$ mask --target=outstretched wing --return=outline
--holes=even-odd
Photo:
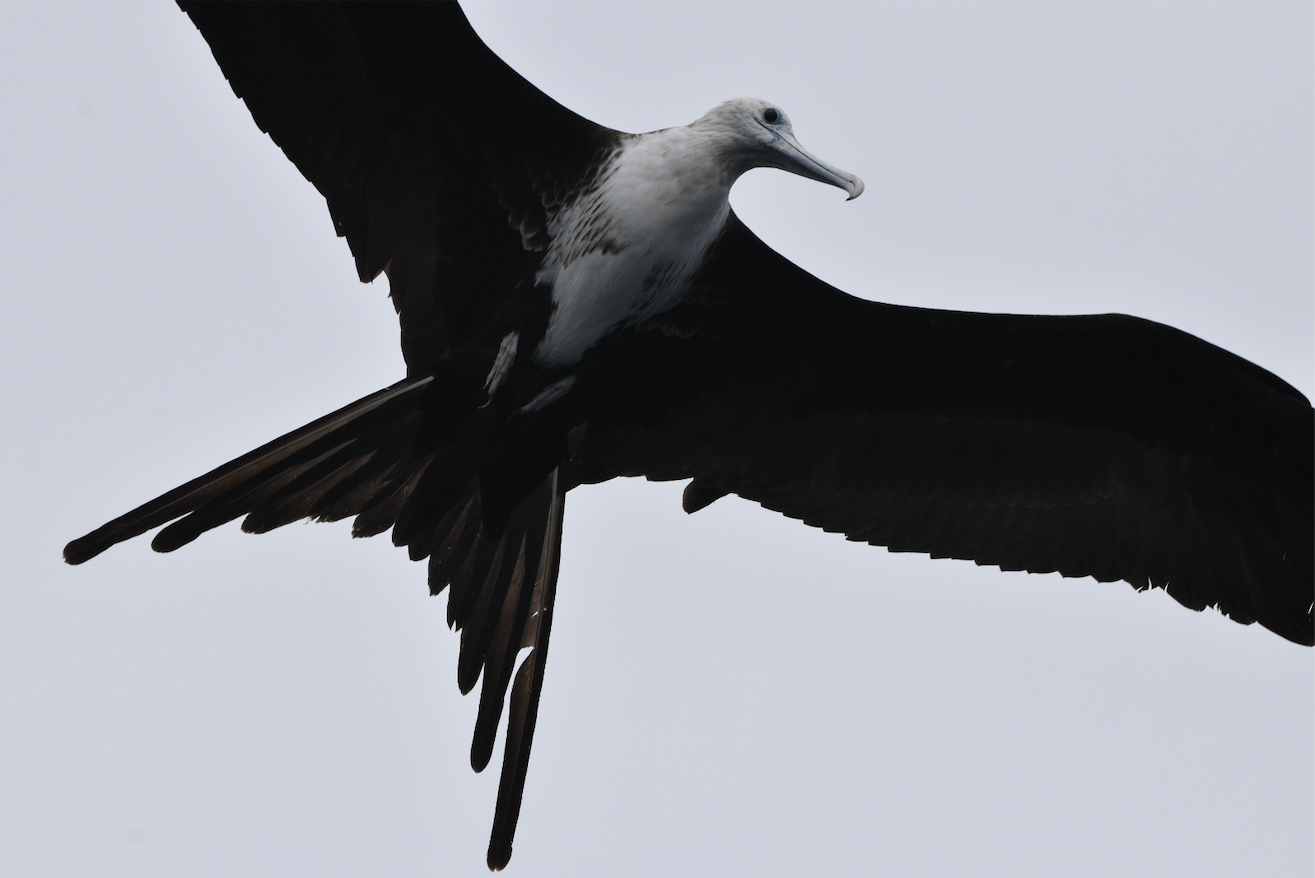
[[[594,377],[607,417],[592,420],[571,479],[583,483],[621,475],[692,479],[684,498],[690,512],[730,492],[854,540],[1010,569],[1127,581],[1138,588],[1161,587],[1193,610],[1211,606],[1242,623],[1256,622],[1297,643],[1312,644],[1315,423],[1310,403],[1292,387],[1255,365],[1176,329],[1123,315],[1052,317],[960,313],[886,305],[850,298],[791,264],[733,219],[687,302],[647,329],[610,346]]]
[[[456,3],[180,3],[212,48],[221,70],[254,118],[325,198],[338,235],[346,236],[362,282],[386,272],[401,325],[402,348],[410,374],[416,374],[472,338],[505,304],[505,295],[533,273],[549,240],[548,219],[599,158],[615,146],[618,133],[586,120],[547,97],[498,58],[476,35]]]

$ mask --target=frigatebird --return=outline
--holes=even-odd
[[[563,492],[576,484],[622,475],[693,479],[685,497],[690,511],[731,492],[865,541],[990,563],[1163,586],[1189,607],[1212,604],[1241,621],[1258,620],[1292,640],[1309,642],[1309,489],[1310,409],[1304,399],[1273,376],[1189,337],[1129,318],[1017,318],[902,309],[851,301],[773,255],[729,214],[672,301],[629,313],[574,348],[553,344],[553,316],[584,314],[586,330],[598,309],[574,310],[555,295],[553,254],[553,206],[563,215],[588,198],[535,189],[542,156],[483,139],[501,120],[473,134],[461,125],[482,118],[465,90],[429,95],[447,116],[432,130],[409,130],[388,112],[424,105],[411,95],[384,94],[365,124],[348,112],[259,90],[279,84],[267,71],[234,70],[262,57],[249,46],[223,48],[226,21],[207,29],[204,12],[192,10],[234,86],[261,123],[326,197],[365,277],[385,270],[402,320],[409,380],[155,501],[70,546],[70,560],[187,513],[155,542],[166,549],[236,516],[256,531],[298,518],[355,514],[398,485],[410,492],[384,525],[415,554],[430,555],[433,588],[451,583],[450,616],[463,630],[463,686],[510,675],[506,652],[479,652],[481,635],[497,644],[504,633],[485,605],[533,578],[534,553],[505,548],[544,531],[550,549]],[[321,15],[310,23],[261,11],[266,63],[284,62],[309,34],[348,35],[363,79],[373,90],[415,82],[461,83],[474,72],[505,71],[458,23],[416,22],[412,30],[356,12]],[[484,204],[458,218],[478,217],[502,237],[464,239],[474,226],[443,218],[444,196],[466,207],[472,180],[442,181],[441,167],[416,169],[438,206],[425,204],[408,172],[406,149],[436,146],[485,159]],[[530,610],[520,631],[537,633],[520,722],[527,732],[508,749],[499,813],[508,855],[547,632]],[[370,35],[380,29],[465,40],[426,77],[404,77],[393,65],[410,63],[405,46],[369,56]],[[355,124],[387,142],[345,146],[366,152],[366,166],[353,168],[330,151]],[[375,168],[404,192],[397,203],[374,204]],[[519,186],[541,199],[542,217],[502,201]],[[489,747],[503,697],[496,690],[480,717]],[[550,619],[552,575],[539,580],[540,619]],[[766,131],[775,106],[740,102],[722,112],[752,108]],[[331,132],[279,128],[300,111],[296,125],[330,124]],[[616,243],[600,237],[594,253],[623,258]],[[441,268],[446,277],[424,276],[415,261]],[[397,150],[377,166],[369,149]],[[462,286],[474,264],[482,287]],[[455,545],[441,545],[448,517]]]

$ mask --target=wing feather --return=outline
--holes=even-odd
[[[593,387],[601,408],[625,411],[634,399],[654,400],[659,416],[594,418],[570,478],[578,484],[620,475],[694,478],[693,498],[732,492],[814,526],[887,547],[1021,570],[1161,587],[1192,610],[1213,606],[1241,623],[1255,621],[1300,644],[1315,641],[1311,609],[1315,596],[1315,420],[1308,400],[1284,382],[1247,361],[1175,329],[1122,315],[1051,317],[959,313],[884,305],[848,297],[790,264],[733,219],[697,281],[700,291],[667,315],[601,350]]]
[[[548,219],[618,142],[619,132],[596,125],[551,100],[502,61],[479,39],[456,3],[181,3],[205,38],[223,73],[259,125],[325,198],[337,233],[347,238],[362,282],[387,272],[409,370],[413,375],[472,337],[505,305],[506,296],[533,273],[547,241]]]

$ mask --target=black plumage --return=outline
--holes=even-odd
[[[485,677],[471,763],[487,765],[506,690],[512,687],[511,722],[489,864],[504,865],[510,851],[547,643],[564,492],[575,485],[623,475],[692,479],[687,509],[732,492],[856,540],[995,565],[1162,586],[1188,607],[1216,606],[1241,622],[1259,621],[1295,642],[1311,643],[1311,409],[1303,397],[1272,375],[1184,333],[1123,316],[1042,318],[936,312],[860,302],[826,286],[776,255],[733,218],[683,303],[646,324],[617,333],[590,353],[564,405],[535,417],[513,417],[508,407],[482,409],[481,385],[505,330],[542,321],[531,281],[547,237],[547,214],[590,182],[590,170],[617,145],[617,134],[569,114],[508,69],[475,38],[453,7],[186,6],[253,115],[326,198],[337,229],[348,238],[362,279],[388,273],[410,377],[380,406],[361,400],[323,431],[309,428],[196,481],[70,545],[67,557],[78,563],[116,542],[185,515],[156,536],[157,549],[175,549],[209,528],[245,515],[244,529],[261,532],[307,516],[328,520],[355,515],[358,536],[387,531],[417,560],[429,557],[433,592],[449,587],[449,620],[462,630],[461,689]],[[551,379],[532,370],[516,376],[523,401]],[[526,645],[536,650],[512,682],[512,659]]]

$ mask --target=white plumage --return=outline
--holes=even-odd
[[[550,218],[551,247],[536,280],[552,288],[553,309],[545,335],[533,355],[539,365],[550,368],[571,365],[613,329],[651,317],[677,304],[728,219],[730,188],[743,173],[755,167],[777,167],[844,188],[852,199],[863,191],[860,179],[821,162],[798,145],[786,114],[766,101],[741,97],[718,105],[692,124],[627,137],[585,194]]]

